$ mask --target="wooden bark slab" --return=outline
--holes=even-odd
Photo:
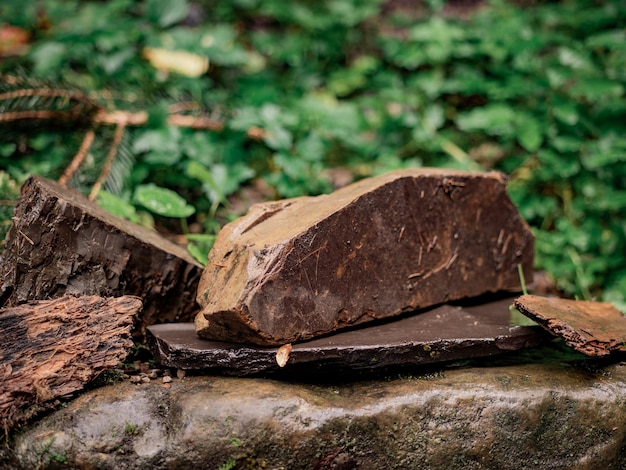
[[[626,317],[611,304],[599,302],[579,301],[557,298],[549,298],[532,295],[524,295],[515,300],[515,306],[519,311],[539,324],[555,336],[562,337],[567,345],[580,352],[589,356],[605,356],[614,351],[626,351]]]
[[[247,215],[225,226],[217,237],[199,286],[198,301],[204,308],[196,318],[198,335],[208,339],[268,345],[278,345],[315,337],[350,326],[450,301],[519,286],[518,264],[522,265],[526,276],[531,279],[533,254],[533,235],[506,194],[505,177],[499,173],[472,173],[440,169],[416,169],[396,172],[358,182],[329,195],[291,199],[253,206]]]
[[[463,306],[443,305],[409,317],[339,333],[329,336],[291,345],[285,365],[286,370],[296,371],[305,368],[330,374],[346,370],[372,370],[392,366],[421,365],[494,355],[538,345],[548,336],[538,327],[509,327],[510,314],[509,307],[514,299],[510,297],[474,306]],[[202,370],[240,376],[280,370],[277,358],[280,348],[245,345],[205,340],[198,337],[192,323],[154,325],[148,328],[147,339],[156,359],[165,366],[191,370]]]
[[[166,240],[155,232],[110,214],[81,195],[52,181],[39,177],[31,177],[24,185],[16,208],[12,226],[7,234],[6,249],[0,264],[0,279],[3,279],[0,294],[0,305],[13,306],[26,301],[58,297],[67,293],[113,297],[124,295],[136,295],[143,299],[144,309],[139,319],[141,327],[158,322],[173,321],[190,321],[199,309],[194,299],[202,267],[182,248]]]
[[[25,420],[46,407],[52,406],[53,400],[76,392],[105,369],[116,366],[125,358],[132,347],[131,330],[134,316],[141,310],[142,304],[139,298],[128,296],[107,299],[96,296],[68,296],[52,300],[38,301],[0,310],[0,422],[6,433],[14,424]]]

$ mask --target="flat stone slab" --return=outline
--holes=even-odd
[[[540,344],[548,336],[538,327],[509,327],[510,313],[509,309],[514,297],[510,297],[473,306],[444,305],[412,316],[291,345],[284,368],[291,370],[304,367],[327,371],[372,369],[398,365],[425,364],[494,355]],[[198,337],[192,323],[174,323],[149,326],[147,338],[156,360],[166,366],[189,370],[207,370],[232,375],[247,375],[278,370],[277,353],[283,348],[259,347],[205,340]]]
[[[327,195],[291,199],[252,206],[247,215],[225,226],[219,233],[198,287],[198,303],[204,308],[195,320],[198,334],[206,339],[277,346],[321,336],[351,326],[390,317],[456,300],[519,287],[518,265],[522,266],[528,280],[532,277],[533,235],[506,193],[506,177],[498,172],[476,173],[444,169],[421,168],[394,172],[360,181]]]
[[[0,467],[18,470],[98,469],[102,470],[255,468],[301,470],[324,469],[396,469],[497,470],[593,469],[620,470],[626,468],[626,366],[618,363],[593,372],[570,364],[551,361],[546,363],[441,370],[427,375],[414,373],[350,383],[331,382],[316,384],[265,379],[210,376],[188,376],[181,380],[175,378],[168,389],[158,379],[144,385],[132,385],[128,381],[87,392],[61,409],[11,438],[12,452],[0,453]]]
[[[609,303],[571,300],[567,299],[542,297],[534,295],[524,295],[515,300],[515,305],[518,310],[542,326],[553,335],[563,338],[568,346],[584,354],[591,356],[605,356],[613,352],[626,352],[626,316]]]

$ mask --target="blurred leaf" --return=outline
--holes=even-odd
[[[578,81],[570,88],[570,92],[575,96],[583,97],[593,102],[594,101],[605,99],[613,99],[621,97],[624,93],[624,86],[621,84],[612,80],[587,78]]]
[[[186,237],[188,241],[187,248],[188,250],[197,261],[203,265],[207,264],[208,255],[215,241],[216,237],[215,235],[201,234],[187,234]]]
[[[519,142],[524,148],[530,152],[534,152],[539,149],[543,140],[541,126],[540,122],[531,115],[526,113],[517,113],[515,117],[515,122],[517,137]]]
[[[179,22],[185,18],[189,9],[189,6],[187,0],[170,0],[166,1],[156,0],[147,0],[147,6],[149,13],[153,20],[157,22],[162,27],[167,27]]]
[[[66,46],[58,42],[46,42],[35,46],[31,49],[30,56],[34,63],[34,72],[39,75],[46,76],[56,69],[62,64],[66,50]]]
[[[490,135],[512,135],[514,130],[515,111],[509,106],[502,104],[493,104],[471,110],[458,116],[457,120],[457,124],[462,131],[482,131]]]
[[[185,200],[174,191],[151,184],[137,186],[135,190],[133,201],[141,205],[155,214],[167,217],[185,218],[195,213],[195,208],[187,203]]]
[[[146,153],[144,160],[149,163],[158,164],[172,165],[178,162],[182,155],[180,144],[181,133],[180,129],[172,126],[151,130],[146,130],[138,132],[133,144],[133,151],[137,153]]]
[[[110,193],[102,189],[98,194],[97,201],[98,205],[108,212],[136,223],[139,221],[135,207],[130,204],[121,198]]]

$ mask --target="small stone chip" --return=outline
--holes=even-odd
[[[165,384],[171,383],[173,380],[171,376],[167,375],[165,375],[164,377],[163,375],[162,382]]]
[[[292,345],[290,344],[285,344],[277,350],[276,357],[276,361],[280,368],[284,367],[287,363],[292,349]]]

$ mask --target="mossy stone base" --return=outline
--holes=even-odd
[[[171,388],[164,388],[159,381],[137,386],[127,382],[92,390],[14,438],[14,467],[32,468],[169,469],[265,468],[304,469],[318,468],[455,469],[611,469],[626,468],[626,365],[616,363],[595,373],[562,364],[528,364],[522,365],[451,369],[429,375],[402,376],[398,378],[338,385],[316,385],[260,379],[200,376],[175,379]]]

